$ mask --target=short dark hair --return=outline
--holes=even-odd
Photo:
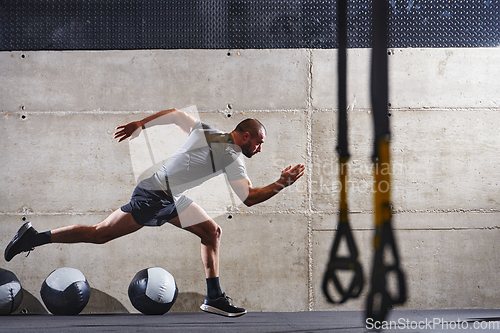
[[[256,119],[252,118],[247,118],[241,122],[237,125],[234,131],[241,133],[249,132],[252,136],[257,135],[261,131],[267,132],[266,129],[262,123]]]

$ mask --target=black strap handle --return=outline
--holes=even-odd
[[[390,222],[385,222],[376,232],[376,238],[379,243],[375,253],[371,282],[371,289],[367,297],[366,316],[374,321],[381,322],[386,319],[387,314],[393,305],[403,304],[406,300],[406,286],[404,274],[399,265],[399,257]],[[387,289],[387,283],[392,275],[396,275],[391,279],[398,284],[395,290],[397,294],[391,294]],[[392,252],[393,262],[389,264],[384,262],[384,258],[392,256],[387,252]]]
[[[348,223],[344,222],[339,223],[336,235],[331,251],[331,257],[325,273],[322,286],[324,294],[329,302],[336,304],[344,303],[346,301],[350,298],[355,298],[359,296],[363,288],[364,282],[362,267],[358,260],[358,253],[351,230]],[[347,287],[343,286],[337,274],[341,271],[353,271],[354,274],[350,283]],[[339,245],[343,239],[345,239],[350,255],[345,257],[339,257],[338,255]],[[341,298],[339,300],[330,293],[330,284],[333,284]]]

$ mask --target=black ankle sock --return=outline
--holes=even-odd
[[[219,298],[222,294],[222,293],[219,282],[219,277],[214,277],[216,278],[208,278],[206,279],[207,285],[207,296],[213,299]]]
[[[45,231],[47,232],[38,233],[33,236],[30,240],[30,245],[33,247],[35,247],[50,243],[52,242],[51,239],[50,231]]]

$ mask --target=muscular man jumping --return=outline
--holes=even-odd
[[[201,207],[185,196],[183,192],[202,183],[224,172],[234,191],[245,205],[251,206],[269,199],[286,187],[291,185],[304,174],[304,165],[289,166],[282,171],[280,177],[276,182],[264,187],[253,187],[241,158],[241,154],[249,158],[261,151],[266,135],[266,128],[257,119],[247,119],[238,124],[232,132],[224,133],[213,128],[182,111],[172,109],[158,112],[142,119],[118,127],[113,137],[120,141],[137,137],[143,129],[156,125],[174,124],[189,135],[186,142],[155,174],[139,183],[133,193],[130,202],[114,212],[101,222],[93,226],[77,225],[63,227],[39,233],[27,222],[22,226],[5,250],[5,260],[10,261],[16,254],[33,250],[35,247],[50,243],[90,243],[101,244],[136,231],[145,226],[160,226],[167,222],[173,225],[191,232],[201,238],[201,255],[206,275],[207,295],[201,307],[203,311],[228,316],[238,316],[246,313],[245,309],[234,306],[219,285],[219,252],[221,236],[221,228]]]

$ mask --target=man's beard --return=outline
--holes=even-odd
[[[250,149],[251,143],[249,142],[240,147],[243,154],[245,156],[248,158],[251,158],[254,154]]]

